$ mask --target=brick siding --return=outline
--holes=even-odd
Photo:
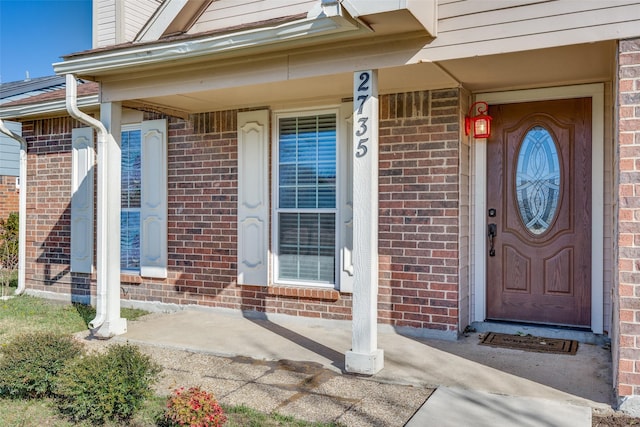
[[[26,284],[28,289],[71,294],[75,298],[82,299],[88,297],[90,290],[90,279],[87,275],[70,273],[70,213],[71,181],[71,129],[82,125],[69,117],[48,119],[23,123],[22,135],[28,142],[27,195],[26,244]]]
[[[616,386],[619,396],[640,395],[640,305],[638,297],[640,297],[640,39],[621,41],[619,45],[619,79],[618,83],[619,97],[619,177],[618,198],[619,202],[618,219],[619,223],[618,234],[618,259],[619,337],[618,341],[619,361],[617,367],[617,382]]]
[[[459,90],[404,93],[382,97],[380,103],[380,157],[379,232],[380,290],[379,315],[381,320],[394,325],[450,331],[458,331],[458,294],[459,122]]]
[[[236,285],[237,266],[237,110],[193,115],[186,121],[169,117],[168,171],[168,231],[169,235],[168,260],[169,277],[165,280],[132,278],[131,283],[123,283],[124,298],[128,299],[188,305],[190,304],[330,319],[345,319],[350,317],[351,296],[333,291],[322,291],[305,288]],[[146,119],[158,118],[147,115]]]
[[[428,92],[415,92],[382,96],[380,100],[380,289],[379,320],[393,325],[456,331],[458,314],[458,139],[458,89]],[[168,279],[154,279],[122,275],[122,298],[188,305],[192,304],[329,319],[350,319],[352,295],[330,290],[274,286],[269,287],[236,285],[237,255],[237,110],[193,115],[187,120],[169,117],[168,162]],[[85,274],[69,273],[69,208],[71,163],[71,120],[43,121],[24,123],[23,132],[30,145],[30,189],[28,207],[28,288],[85,295],[95,278]],[[145,113],[145,120],[164,117],[154,113]]]
[[[18,212],[19,208],[19,191],[16,187],[16,177],[12,176],[0,176],[0,219],[5,219],[13,212]]]

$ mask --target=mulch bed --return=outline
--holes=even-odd
[[[594,414],[592,416],[592,427],[619,427],[640,426],[640,418],[636,418],[620,413],[615,413],[613,414],[608,414],[604,415]]]

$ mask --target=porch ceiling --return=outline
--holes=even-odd
[[[607,81],[613,78],[615,66],[616,41],[601,42],[519,52],[497,55],[480,56],[443,62],[442,66],[472,92],[481,92],[572,84]]]
[[[615,65],[615,42],[611,41],[529,51],[451,60],[438,63],[427,62],[399,67],[383,68],[379,70],[379,90],[380,94],[420,90],[442,89],[461,86],[473,92],[482,92],[607,81],[612,81]],[[284,108],[292,106],[316,105],[320,103],[337,102],[346,97],[350,97],[353,91],[353,76],[350,72],[309,78],[288,80],[252,85],[244,85],[187,93],[138,99],[142,104],[192,113],[269,105],[273,108]]]

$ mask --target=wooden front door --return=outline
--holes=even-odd
[[[487,319],[588,327],[591,323],[591,163],[591,98],[573,99],[498,105],[490,107],[490,115],[494,117],[492,134],[487,143]]]

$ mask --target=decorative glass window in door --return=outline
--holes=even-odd
[[[515,183],[517,202],[521,219],[526,227],[532,234],[539,235],[548,230],[552,223],[557,210],[560,196],[560,180],[561,174],[558,150],[555,142],[549,131],[540,126],[536,126],[527,132],[517,154],[516,179]]]

